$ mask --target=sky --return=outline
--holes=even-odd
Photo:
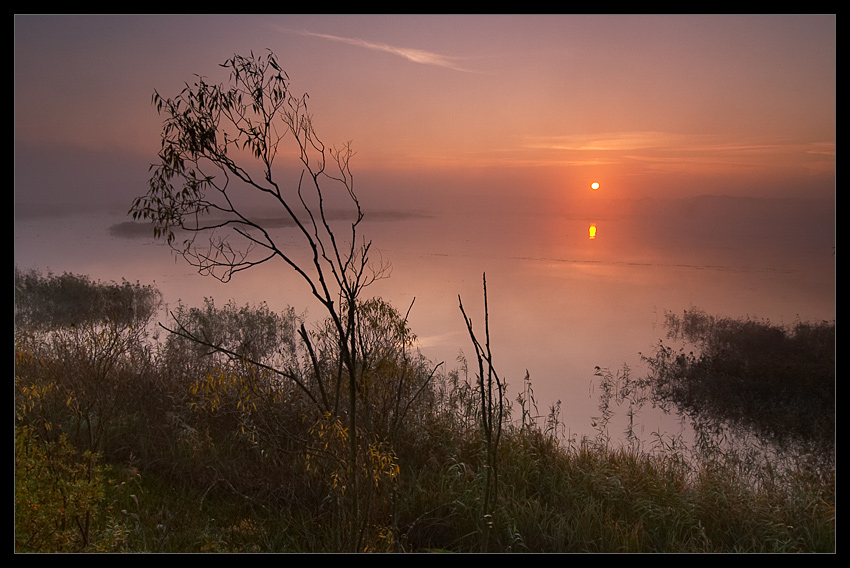
[[[273,51],[288,74],[294,91],[307,93],[319,135],[330,145],[352,141],[356,187],[368,206],[425,208],[497,206],[564,209],[590,193],[590,182],[597,181],[606,199],[683,197],[708,194],[835,199],[836,21],[835,15],[208,15],[64,16],[15,15],[14,22],[15,69],[15,195],[17,211],[84,209],[105,206],[126,207],[147,189],[148,167],[156,159],[162,122],[150,100],[154,91],[173,97],[198,74],[218,83],[226,79],[218,65],[233,55]]]

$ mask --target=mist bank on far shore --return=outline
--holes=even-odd
[[[385,222],[408,221],[433,217],[430,214],[412,211],[388,210],[366,212],[362,222],[366,223],[373,222]],[[141,238],[152,237],[152,228],[149,222],[126,221],[113,224],[109,227],[110,234],[117,237],[130,238]],[[255,217],[251,220],[266,229],[292,228],[296,226],[295,220],[287,217]],[[326,214],[329,221],[348,221],[353,220],[352,213],[343,211],[333,211]]]

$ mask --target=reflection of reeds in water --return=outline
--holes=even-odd
[[[765,322],[710,317],[698,310],[691,310],[682,317],[667,315],[668,338],[688,340],[693,351],[675,350],[660,342],[652,356],[642,357],[649,365],[649,374],[636,380],[627,367],[615,373],[597,367],[600,415],[593,420],[598,433],[596,444],[610,444],[609,427],[617,409],[625,408],[625,446],[637,449],[644,444],[635,431],[639,412],[649,403],[655,408],[678,415],[689,425],[689,443],[681,435],[666,439],[658,432],[652,450],[675,450],[696,466],[721,463],[733,469],[742,485],[752,488],[776,487],[778,478],[804,471],[828,485],[835,468],[834,408],[834,322],[816,324],[798,323],[790,328],[781,328]]]

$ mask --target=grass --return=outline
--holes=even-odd
[[[515,421],[508,413],[497,450],[498,482],[483,506],[490,447],[481,434],[475,378],[466,375],[465,366],[433,375],[433,366],[408,352],[402,356],[376,335],[377,357],[368,382],[374,415],[385,419],[402,393],[399,384],[421,393],[396,426],[377,419],[358,433],[359,462],[349,467],[345,424],[316,414],[301,390],[279,382],[243,361],[222,359],[138,332],[137,328],[112,327],[96,321],[73,327],[37,325],[31,320],[16,325],[16,552],[319,553],[351,550],[350,527],[360,535],[356,550],[374,552],[731,553],[835,552],[835,462],[805,453],[755,453],[749,444],[644,450],[638,444],[611,445],[602,437],[577,441],[559,437],[556,409],[540,424],[525,410],[535,403],[529,380],[521,395],[521,416]],[[224,315],[240,314],[273,345],[293,326],[262,308],[256,318],[228,307]],[[349,514],[350,475],[359,475],[359,515]],[[300,358],[292,351],[285,360],[294,365]],[[122,350],[102,349],[119,341]],[[310,365],[301,374],[308,381]]]
[[[453,552],[749,552],[754,553],[831,552],[835,550],[834,490],[825,492],[818,480],[806,477],[782,479],[781,487],[758,490],[748,489],[737,473],[720,466],[697,469],[672,457],[655,457],[636,451],[588,446],[564,448],[524,432],[507,438],[503,454],[502,485],[486,549],[481,549],[482,520],[479,515],[481,474],[469,463],[453,460],[439,468],[403,472],[391,514],[366,550],[378,552],[448,551]],[[112,505],[112,533],[108,523],[101,525],[101,539],[121,533],[119,550],[127,552],[335,552],[339,538],[329,511],[309,507],[306,499],[299,503],[272,502],[216,485],[198,486],[189,480],[177,481],[141,471],[132,485],[134,498],[124,497],[122,509]],[[116,476],[124,471],[115,466],[107,472],[104,484],[113,488],[113,502],[118,499],[116,486],[129,483]]]

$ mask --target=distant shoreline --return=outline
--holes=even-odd
[[[379,211],[369,212],[364,215],[363,222],[392,222],[431,218],[436,215],[426,213],[395,210]],[[126,221],[110,225],[109,231],[113,236],[129,238],[153,237],[150,223],[146,222]],[[253,220],[259,225],[267,229],[288,228],[295,227],[295,223],[291,218],[283,217],[254,218]],[[332,220],[343,220],[350,217],[351,213],[341,212],[330,212],[328,218]]]

